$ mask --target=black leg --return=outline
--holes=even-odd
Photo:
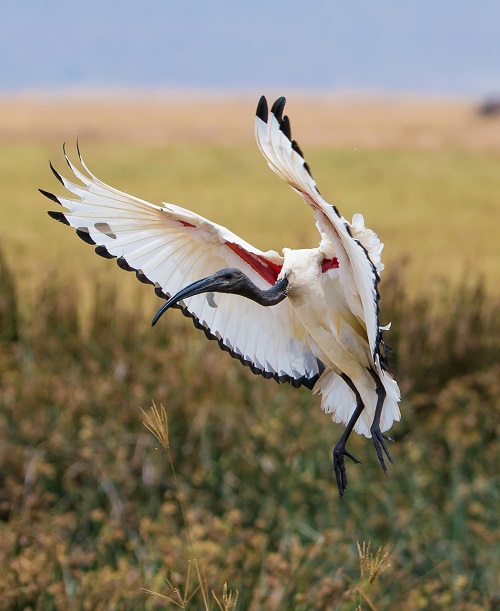
[[[386,395],[385,389],[378,375],[373,370],[369,369],[369,372],[376,384],[377,401],[374,418],[371,427],[372,440],[376,450],[378,458],[384,472],[387,473],[387,469],[385,463],[383,453],[384,452],[391,463],[393,463],[392,458],[386,446],[385,441],[393,441],[391,438],[383,434],[380,429],[380,422],[381,414]]]
[[[347,477],[344,457],[346,456],[351,459],[354,463],[358,464],[362,462],[357,459],[345,449],[346,443],[360,415],[364,408],[364,405],[356,388],[349,377],[344,374],[341,376],[355,394],[357,403],[356,408],[348,423],[346,428],[340,438],[333,451],[333,465],[340,497],[341,499],[347,486]]]

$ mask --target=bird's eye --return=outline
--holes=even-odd
[[[233,274],[231,272],[227,272],[225,275],[225,279],[227,280],[231,280],[233,278]]]

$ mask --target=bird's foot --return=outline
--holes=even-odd
[[[384,452],[390,462],[393,463],[393,460],[386,446],[385,441],[393,442],[393,439],[383,434],[378,426],[372,426],[371,429],[372,438],[377,454],[380,463],[384,472],[387,473],[387,468],[385,464],[383,453]]]
[[[345,449],[345,444],[341,443],[336,445],[333,451],[333,465],[340,497],[341,499],[347,486],[347,477],[344,457],[346,456],[352,460],[356,464],[362,463]]]

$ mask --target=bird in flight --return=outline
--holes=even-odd
[[[255,121],[255,134],[258,147],[272,170],[294,190],[312,208],[321,240],[316,248],[295,250],[283,248],[283,256],[274,251],[262,252],[227,229],[181,207],[168,203],[157,206],[108,186],[89,171],[78,150],[81,170],[64,154],[77,183],[62,177],[51,164],[52,171],[72,197],[55,195],[41,189],[42,194],[65,207],[67,211],[48,212],[51,217],[76,229],[76,234],[86,242],[95,245],[97,254],[116,259],[120,268],[135,272],[139,280],[153,285],[157,295],[166,300],[153,319],[153,326],[170,307],[180,308],[209,339],[216,340],[221,348],[250,368],[253,373],[298,387],[302,385],[322,396],[322,409],[346,427],[333,451],[333,466],[340,497],[344,494],[347,484],[345,456],[355,463],[361,462],[346,450],[346,444],[352,431],[372,439],[382,469],[386,472],[385,458],[393,462],[385,441],[393,441],[384,434],[400,418],[398,385],[388,370],[385,345],[379,320],[379,275],[383,267],[381,260],[382,244],[375,233],[364,226],[363,216],[356,213],[350,223],[321,196],[297,142],[292,139],[289,119],[284,113],[285,97],[278,98],[270,110],[264,95],[258,103]]]

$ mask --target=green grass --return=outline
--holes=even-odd
[[[479,286],[464,285],[447,294],[448,307],[435,309],[435,296],[419,302],[404,296],[405,283],[394,278],[386,282],[386,312],[399,329],[391,337],[404,396],[402,422],[393,428],[395,464],[384,477],[370,441],[355,435],[350,448],[364,463],[349,466],[349,487],[343,501],[339,501],[331,466],[331,450],[342,428],[331,424],[311,393],[257,378],[217,349],[175,312],[152,331],[149,314],[137,305],[140,286],[131,301],[124,304],[119,286],[101,286],[94,291],[89,320],[81,324],[78,293],[43,275],[40,286],[20,302],[9,271],[3,266],[0,282],[0,553],[3,575],[0,585],[1,608],[151,608],[157,603],[141,587],[173,597],[167,580],[184,583],[190,560],[196,559],[207,586],[221,598],[224,582],[239,593],[238,608],[292,609],[369,608],[365,596],[376,607],[488,609],[495,599],[496,462],[495,425],[499,407],[500,316],[497,302]],[[139,406],[148,410],[152,400],[167,407],[170,424],[170,451],[178,477],[174,478],[161,445],[143,426]],[[389,552],[390,568],[373,583],[360,579],[356,542],[365,540]],[[188,608],[205,608],[199,589]],[[183,504],[193,547],[189,543],[179,503]],[[192,567],[190,592],[197,584]]]
[[[356,212],[362,212],[368,226],[376,230],[385,243],[384,260],[389,267],[409,258],[412,282],[421,285],[442,276],[456,280],[465,274],[471,277],[484,274],[490,286],[496,286],[500,270],[497,244],[491,229],[499,224],[500,158],[499,154],[446,151],[310,150],[306,154],[322,192],[348,219]],[[145,147],[134,144],[124,146],[83,144],[82,149],[89,167],[101,178],[116,187],[153,202],[170,201],[193,210],[229,228],[260,248],[281,251],[282,247],[309,247],[318,243],[318,236],[309,208],[268,169],[257,150],[216,146]],[[2,242],[9,261],[14,260],[30,278],[38,273],[41,264],[72,273],[74,257],[78,258],[80,271],[94,272],[104,268],[90,250],[75,241],[72,234],[43,214],[53,205],[35,191],[39,187],[60,193],[62,188],[48,169],[49,156],[62,173],[69,172],[60,152],[47,145],[8,144],[0,148],[0,206]]]
[[[0,267],[0,607],[8,609],[119,609],[155,608],[161,601],[140,588],[176,598],[168,582],[184,586],[191,560],[189,593],[197,588],[196,560],[210,608],[219,608],[210,590],[222,601],[224,583],[239,593],[237,609],[366,609],[486,609],[497,605],[495,541],[497,494],[495,428],[500,405],[500,313],[498,303],[498,250],[492,232],[500,217],[498,155],[445,151],[357,151],[311,150],[307,156],[322,193],[348,216],[359,210],[387,244],[382,286],[383,321],[394,321],[387,339],[395,350],[395,365],[403,392],[403,421],[392,428],[394,465],[383,475],[370,441],[355,435],[350,449],[364,464],[348,466],[349,486],[343,501],[339,501],[331,465],[331,451],[342,430],[320,411],[317,396],[256,377],[206,339],[175,311],[152,330],[149,322],[159,302],[150,289],[96,255],[68,229],[45,216],[51,204],[35,191],[37,187],[62,192],[46,165],[48,156],[63,170],[61,156],[43,145],[0,146],[0,233],[7,262]],[[218,221],[263,249],[316,244],[317,234],[309,211],[266,167],[255,150],[223,147],[123,147],[82,143],[85,156],[93,172],[115,186],[154,202],[170,200]],[[141,423],[152,402],[165,405],[169,418],[169,448],[177,476],[173,474],[162,446]],[[360,577],[357,541],[371,541],[373,553],[381,546],[391,566],[373,581]],[[206,608],[200,588],[188,604],[189,610]],[[184,509],[193,548],[190,543],[180,504]]]

